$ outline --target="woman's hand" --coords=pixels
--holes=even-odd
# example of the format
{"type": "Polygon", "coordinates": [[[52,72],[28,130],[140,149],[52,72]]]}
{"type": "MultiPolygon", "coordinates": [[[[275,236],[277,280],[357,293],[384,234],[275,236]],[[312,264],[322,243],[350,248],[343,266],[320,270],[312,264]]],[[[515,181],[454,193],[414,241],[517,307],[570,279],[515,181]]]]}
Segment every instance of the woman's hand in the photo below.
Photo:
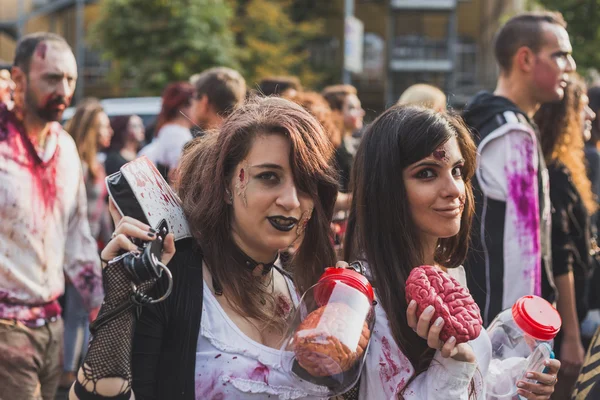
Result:
{"type": "Polygon", "coordinates": [[[434,312],[433,306],[428,306],[417,320],[416,314],[417,306],[416,302],[412,300],[407,309],[407,317],[408,325],[422,338],[426,340],[429,347],[440,351],[442,356],[446,358],[450,357],[458,361],[476,363],[476,358],[470,345],[466,343],[456,344],[456,340],[453,336],[444,343],[438,338],[444,324],[444,320],[440,317],[431,325],[430,325],[434,312]]]}
{"type": "Polygon", "coordinates": [[[554,392],[554,388],[558,380],[557,375],[561,365],[560,361],[555,359],[551,359],[544,362],[548,369],[547,373],[532,372],[528,372],[525,378],[537,381],[537,383],[533,383],[522,380],[517,382],[518,394],[529,400],[537,400],[550,399],[551,394],[554,392]]]}
{"type": "MultiPolygon", "coordinates": [[[[130,251],[135,252],[139,251],[138,246],[132,242],[133,237],[144,241],[152,241],[156,239],[156,231],[148,225],[129,217],[122,217],[111,199],[109,199],[109,210],[116,227],[111,239],[102,251],[100,256],[104,260],[110,260],[116,257],[122,253],[130,251]]],[[[171,259],[175,253],[174,235],[169,232],[164,241],[161,262],[166,265],[171,259]]]]}

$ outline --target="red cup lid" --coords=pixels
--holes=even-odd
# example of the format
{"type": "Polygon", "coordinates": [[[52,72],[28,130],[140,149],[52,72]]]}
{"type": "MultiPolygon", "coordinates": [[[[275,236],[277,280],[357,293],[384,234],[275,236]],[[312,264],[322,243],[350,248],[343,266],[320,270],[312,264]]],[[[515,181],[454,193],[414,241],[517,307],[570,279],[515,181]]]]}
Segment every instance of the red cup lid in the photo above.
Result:
{"type": "Polygon", "coordinates": [[[562,324],[561,318],[557,310],[547,301],[537,296],[529,295],[519,298],[512,308],[512,316],[517,325],[526,333],[536,339],[546,341],[552,340],[556,336],[560,329],[562,324]]]}
{"type": "MultiPolygon", "coordinates": [[[[319,283],[330,283],[334,284],[337,282],[343,283],[351,287],[356,289],[365,295],[369,300],[372,303],[374,299],[374,291],[368,279],[361,274],[353,270],[344,268],[328,268],[322,275],[319,280],[319,283]]],[[[328,298],[334,286],[331,286],[331,290],[326,291],[329,293],[321,293],[321,296],[325,295],[328,298]]],[[[326,303],[325,299],[321,298],[319,303],[326,303]]]]}

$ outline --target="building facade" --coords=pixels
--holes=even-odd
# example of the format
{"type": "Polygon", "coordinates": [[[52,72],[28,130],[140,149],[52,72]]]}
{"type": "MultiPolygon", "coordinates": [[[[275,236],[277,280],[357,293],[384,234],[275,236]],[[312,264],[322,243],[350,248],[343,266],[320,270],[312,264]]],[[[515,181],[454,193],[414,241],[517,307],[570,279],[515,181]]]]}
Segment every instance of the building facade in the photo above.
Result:
{"type": "MultiPolygon", "coordinates": [[[[460,107],[478,90],[493,88],[497,74],[492,48],[493,35],[505,18],[524,9],[526,0],[355,0],[354,14],[364,23],[364,66],[362,74],[352,74],[352,82],[358,89],[366,110],[372,116],[394,103],[405,89],[414,83],[425,82],[437,85],[447,93],[450,104],[460,107]]],[[[0,67],[11,64],[18,35],[38,31],[55,32],[65,37],[74,50],[79,66],[78,96],[114,97],[120,95],[114,86],[105,84],[111,65],[102,61],[98,52],[92,50],[86,43],[86,31],[98,15],[100,0],[0,0],[0,67]]],[[[331,81],[340,81],[342,76],[344,32],[344,0],[321,0],[313,2],[319,9],[319,14],[326,22],[324,39],[311,45],[312,60],[316,67],[335,71],[331,81]]]]}
{"type": "MultiPolygon", "coordinates": [[[[437,86],[446,92],[450,105],[461,108],[478,90],[494,88],[498,72],[493,53],[493,38],[496,31],[507,18],[525,9],[526,0],[355,0],[355,16],[364,23],[364,69],[362,74],[352,74],[352,82],[358,89],[364,107],[370,115],[375,115],[395,102],[406,88],[415,83],[429,83],[437,86]]],[[[332,0],[332,11],[326,14],[328,32],[337,44],[330,47],[331,54],[330,61],[335,62],[341,72],[343,52],[343,20],[344,0],[332,0]]]]}

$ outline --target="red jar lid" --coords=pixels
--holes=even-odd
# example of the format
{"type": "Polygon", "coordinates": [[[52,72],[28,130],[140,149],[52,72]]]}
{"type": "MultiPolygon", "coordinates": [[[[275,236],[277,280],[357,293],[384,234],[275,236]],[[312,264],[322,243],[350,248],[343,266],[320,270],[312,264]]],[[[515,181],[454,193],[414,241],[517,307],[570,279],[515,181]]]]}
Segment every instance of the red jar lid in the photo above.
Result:
{"type": "Polygon", "coordinates": [[[512,316],[517,325],[526,333],[536,339],[546,341],[552,340],[556,336],[560,329],[562,324],[561,318],[557,310],[547,301],[537,296],[529,295],[520,298],[512,307],[512,316]]]}
{"type": "Polygon", "coordinates": [[[322,275],[319,280],[319,283],[315,289],[315,299],[320,306],[321,306],[327,303],[336,284],[339,282],[356,289],[365,295],[372,304],[374,297],[374,291],[368,279],[359,273],[353,270],[344,268],[328,268],[322,275]]]}

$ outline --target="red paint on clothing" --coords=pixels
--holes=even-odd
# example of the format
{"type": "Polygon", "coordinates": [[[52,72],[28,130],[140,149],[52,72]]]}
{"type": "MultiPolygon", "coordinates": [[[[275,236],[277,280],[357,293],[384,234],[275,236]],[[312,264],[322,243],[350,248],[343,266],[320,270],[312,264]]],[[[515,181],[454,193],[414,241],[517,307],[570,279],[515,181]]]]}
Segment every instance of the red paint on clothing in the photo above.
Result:
{"type": "Polygon", "coordinates": [[[382,345],[383,359],[380,359],[380,377],[382,381],[382,384],[389,382],[392,378],[400,373],[400,368],[394,361],[391,355],[391,349],[389,341],[386,337],[382,337],[381,342],[382,345]]]}
{"type": "MultiPolygon", "coordinates": [[[[24,127],[21,121],[17,119],[15,115],[4,107],[0,108],[0,126],[3,128],[0,131],[0,140],[7,140],[9,146],[15,155],[21,155],[22,163],[31,176],[33,195],[32,212],[37,213],[41,211],[43,214],[41,219],[43,220],[43,216],[54,208],[57,197],[58,188],[57,187],[57,168],[60,155],[60,147],[57,147],[54,153],[50,159],[46,161],[42,161],[37,152],[34,144],[27,135],[24,127]]],[[[57,123],[52,123],[47,134],[48,139],[53,135],[59,135],[57,123]]]]}
{"type": "Polygon", "coordinates": [[[265,365],[259,362],[257,367],[248,375],[248,378],[255,381],[261,381],[265,383],[266,384],[268,384],[269,370],[269,368],[265,365]]]}

